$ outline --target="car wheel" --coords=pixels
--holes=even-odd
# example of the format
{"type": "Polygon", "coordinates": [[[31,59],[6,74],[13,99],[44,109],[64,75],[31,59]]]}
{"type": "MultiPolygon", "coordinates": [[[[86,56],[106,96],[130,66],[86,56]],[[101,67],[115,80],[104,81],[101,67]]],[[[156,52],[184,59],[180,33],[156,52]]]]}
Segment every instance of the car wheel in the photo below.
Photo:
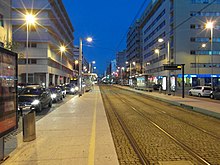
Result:
{"type": "Polygon", "coordinates": [[[192,94],[193,93],[189,92],[189,96],[192,96],[192,94]]]}
{"type": "Polygon", "coordinates": [[[214,95],[212,93],[210,96],[211,99],[214,99],[214,95]]]}
{"type": "Polygon", "coordinates": [[[201,97],[201,94],[199,92],[198,96],[201,97]]]}
{"type": "Polygon", "coordinates": [[[63,97],[61,97],[60,99],[62,102],[63,98],[63,97]]]}
{"type": "Polygon", "coordinates": [[[51,100],[48,105],[49,108],[53,107],[52,106],[52,100],[51,100]]]}

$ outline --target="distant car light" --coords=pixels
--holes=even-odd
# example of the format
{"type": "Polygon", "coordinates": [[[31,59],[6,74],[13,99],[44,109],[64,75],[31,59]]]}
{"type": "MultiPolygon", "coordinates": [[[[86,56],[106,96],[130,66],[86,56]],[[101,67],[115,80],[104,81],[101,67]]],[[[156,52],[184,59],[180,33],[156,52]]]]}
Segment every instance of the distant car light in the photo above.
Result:
{"type": "Polygon", "coordinates": [[[31,103],[33,105],[37,105],[41,102],[39,100],[35,100],[31,103]]]}
{"type": "Polygon", "coordinates": [[[79,89],[78,85],[77,87],[76,85],[75,90],[78,91],[79,89]]]}
{"type": "Polygon", "coordinates": [[[51,98],[53,99],[57,97],[57,95],[55,94],[51,94],[51,98]]]}
{"type": "Polygon", "coordinates": [[[75,89],[73,88],[70,89],[71,92],[75,92],[75,89]]]}

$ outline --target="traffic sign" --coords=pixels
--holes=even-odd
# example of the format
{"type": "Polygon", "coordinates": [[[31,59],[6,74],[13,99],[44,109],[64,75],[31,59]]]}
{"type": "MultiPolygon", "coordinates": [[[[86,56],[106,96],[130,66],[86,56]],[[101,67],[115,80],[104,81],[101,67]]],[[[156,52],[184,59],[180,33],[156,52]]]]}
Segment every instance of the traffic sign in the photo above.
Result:
{"type": "Polygon", "coordinates": [[[180,64],[173,64],[171,65],[164,65],[164,70],[181,70],[182,69],[182,65],[180,64]]]}

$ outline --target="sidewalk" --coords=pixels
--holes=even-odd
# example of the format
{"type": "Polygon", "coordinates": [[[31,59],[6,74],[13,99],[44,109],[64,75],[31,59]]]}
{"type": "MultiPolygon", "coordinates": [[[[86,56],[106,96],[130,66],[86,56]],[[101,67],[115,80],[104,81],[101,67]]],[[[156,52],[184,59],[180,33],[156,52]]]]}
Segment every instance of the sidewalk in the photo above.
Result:
{"type": "Polygon", "coordinates": [[[125,89],[130,91],[134,91],[134,92],[143,94],[151,97],[168,103],[186,108],[190,110],[194,111],[207,115],[220,119],[220,100],[219,103],[218,103],[202,100],[202,101],[198,99],[191,97],[187,97],[183,98],[180,96],[167,95],[167,94],[156,92],[148,92],[134,89],[127,86],[114,85],[116,86],[116,87],[125,89]]]}
{"type": "Polygon", "coordinates": [[[47,115],[36,123],[36,140],[29,142],[23,142],[21,133],[17,135],[17,146],[16,150],[12,152],[8,159],[2,164],[7,165],[36,165],[61,165],[118,165],[118,161],[114,145],[108,124],[99,88],[96,85],[94,90],[86,93],[79,97],[77,96],[47,115]]]}

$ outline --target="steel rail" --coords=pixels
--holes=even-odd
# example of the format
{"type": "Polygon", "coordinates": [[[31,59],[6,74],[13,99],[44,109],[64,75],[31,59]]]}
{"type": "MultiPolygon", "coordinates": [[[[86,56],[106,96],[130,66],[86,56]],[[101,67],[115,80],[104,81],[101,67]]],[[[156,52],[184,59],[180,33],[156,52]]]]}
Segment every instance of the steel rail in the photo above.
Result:
{"type": "MultiPolygon", "coordinates": [[[[175,119],[184,123],[190,126],[199,130],[204,133],[208,134],[208,135],[213,137],[219,140],[220,140],[220,137],[216,135],[209,131],[195,125],[184,120],[172,115],[172,114],[169,113],[159,109],[160,108],[153,107],[153,109],[159,111],[159,113],[164,114],[175,119]]],[[[143,101],[141,101],[141,100],[131,96],[130,97],[146,105],[151,107],[152,109],[152,105],[149,104],[143,101]]]]}
{"type": "Polygon", "coordinates": [[[153,125],[162,132],[175,142],[177,144],[180,146],[186,151],[199,161],[201,163],[205,165],[211,165],[211,164],[195,152],[189,147],[170,134],[165,130],[153,121],[143,113],[138,110],[132,106],[129,102],[127,102],[122,99],[121,98],[117,92],[116,94],[113,90],[112,94],[113,92],[118,98],[120,100],[128,106],[129,105],[131,109],[141,116],[141,117],[145,119],[153,125]]]}
{"type": "MultiPolygon", "coordinates": [[[[126,126],[126,125],[121,118],[114,108],[112,108],[112,110],[118,121],[120,125],[128,139],[130,143],[133,148],[139,159],[141,164],[144,165],[150,165],[150,162],[149,161],[139,147],[134,138],[126,126]]],[[[108,100],[109,104],[112,105],[113,105],[108,97],[105,96],[105,99],[108,100]]]]}

